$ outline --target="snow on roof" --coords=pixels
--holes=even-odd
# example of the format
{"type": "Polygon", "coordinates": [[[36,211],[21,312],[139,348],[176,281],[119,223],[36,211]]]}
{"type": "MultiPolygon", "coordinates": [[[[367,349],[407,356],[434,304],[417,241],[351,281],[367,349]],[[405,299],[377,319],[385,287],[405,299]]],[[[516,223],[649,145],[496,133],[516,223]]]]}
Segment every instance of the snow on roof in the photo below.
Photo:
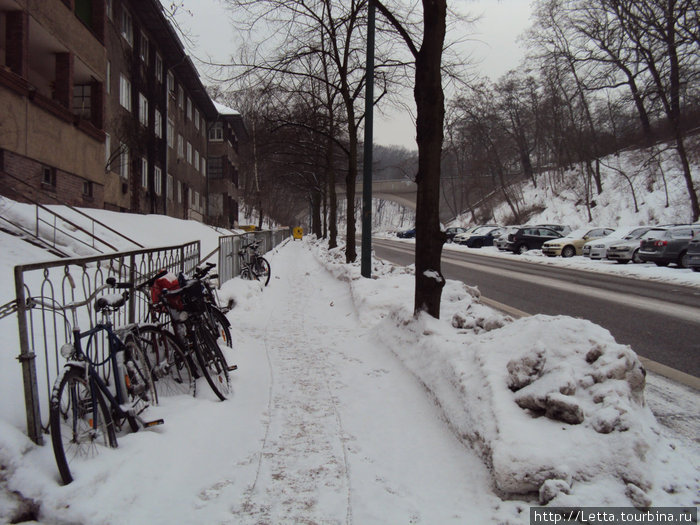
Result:
{"type": "Polygon", "coordinates": [[[241,115],[238,111],[228,107],[216,101],[212,101],[218,113],[225,116],[228,115],[241,115]]]}

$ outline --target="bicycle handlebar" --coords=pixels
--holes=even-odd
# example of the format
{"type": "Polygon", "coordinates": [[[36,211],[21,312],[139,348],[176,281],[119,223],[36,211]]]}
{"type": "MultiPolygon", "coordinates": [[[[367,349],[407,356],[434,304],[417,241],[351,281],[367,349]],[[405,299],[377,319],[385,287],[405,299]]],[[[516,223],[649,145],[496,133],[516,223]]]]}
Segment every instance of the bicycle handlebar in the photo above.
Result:
{"type": "Polygon", "coordinates": [[[102,285],[97,288],[86,298],[82,301],[73,301],[62,305],[54,300],[53,303],[47,303],[42,298],[30,297],[27,300],[27,304],[30,308],[36,306],[40,306],[54,310],[65,310],[67,309],[74,310],[81,306],[85,306],[93,300],[97,295],[99,293],[106,289],[117,287],[114,278],[108,278],[106,284],[102,285]]]}

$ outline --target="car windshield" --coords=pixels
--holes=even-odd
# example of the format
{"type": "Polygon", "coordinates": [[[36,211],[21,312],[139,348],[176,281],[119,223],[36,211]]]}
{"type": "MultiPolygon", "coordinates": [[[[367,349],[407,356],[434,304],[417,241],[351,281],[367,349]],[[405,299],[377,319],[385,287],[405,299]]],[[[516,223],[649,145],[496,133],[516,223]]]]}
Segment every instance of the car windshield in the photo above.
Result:
{"type": "Polygon", "coordinates": [[[659,238],[665,234],[667,230],[663,229],[651,229],[642,236],[642,240],[646,240],[659,238]]]}
{"type": "MultiPolygon", "coordinates": [[[[627,234],[624,238],[624,240],[630,240],[637,239],[641,238],[644,234],[650,230],[650,228],[646,227],[640,227],[642,228],[638,228],[634,229],[627,234]]],[[[613,235],[612,233],[611,236],[613,235]]]]}
{"type": "Polygon", "coordinates": [[[580,239],[591,230],[589,229],[584,228],[580,228],[573,231],[566,235],[566,238],[580,239]]]}

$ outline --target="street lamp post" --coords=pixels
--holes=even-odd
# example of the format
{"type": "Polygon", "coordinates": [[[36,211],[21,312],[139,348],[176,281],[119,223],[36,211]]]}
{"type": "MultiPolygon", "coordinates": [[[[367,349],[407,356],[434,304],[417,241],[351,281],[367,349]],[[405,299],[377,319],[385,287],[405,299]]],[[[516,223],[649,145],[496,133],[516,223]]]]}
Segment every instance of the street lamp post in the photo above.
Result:
{"type": "Polygon", "coordinates": [[[372,174],[373,132],[373,107],[374,73],[375,22],[375,7],[374,0],[368,0],[368,9],[367,45],[366,64],[365,120],[363,178],[362,238],[361,257],[361,275],[366,278],[371,278],[371,245],[372,223],[372,174]]]}

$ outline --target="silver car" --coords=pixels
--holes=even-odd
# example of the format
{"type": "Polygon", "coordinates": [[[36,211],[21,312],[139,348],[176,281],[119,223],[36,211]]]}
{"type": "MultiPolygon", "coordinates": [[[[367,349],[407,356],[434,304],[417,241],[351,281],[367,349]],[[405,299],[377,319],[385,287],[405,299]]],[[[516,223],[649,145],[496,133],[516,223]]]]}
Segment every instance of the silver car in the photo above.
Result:
{"type": "Polygon", "coordinates": [[[635,263],[642,263],[639,253],[640,244],[642,238],[653,238],[657,237],[665,232],[667,228],[659,227],[645,227],[646,229],[633,238],[627,239],[627,237],[612,244],[607,248],[606,257],[609,260],[613,260],[621,264],[626,264],[632,261],[635,263]]]}
{"type": "Polygon", "coordinates": [[[594,240],[586,243],[583,247],[582,252],[585,257],[597,260],[606,258],[609,247],[622,241],[639,240],[643,234],[647,232],[652,227],[648,226],[630,227],[618,229],[607,237],[594,240]]]}

